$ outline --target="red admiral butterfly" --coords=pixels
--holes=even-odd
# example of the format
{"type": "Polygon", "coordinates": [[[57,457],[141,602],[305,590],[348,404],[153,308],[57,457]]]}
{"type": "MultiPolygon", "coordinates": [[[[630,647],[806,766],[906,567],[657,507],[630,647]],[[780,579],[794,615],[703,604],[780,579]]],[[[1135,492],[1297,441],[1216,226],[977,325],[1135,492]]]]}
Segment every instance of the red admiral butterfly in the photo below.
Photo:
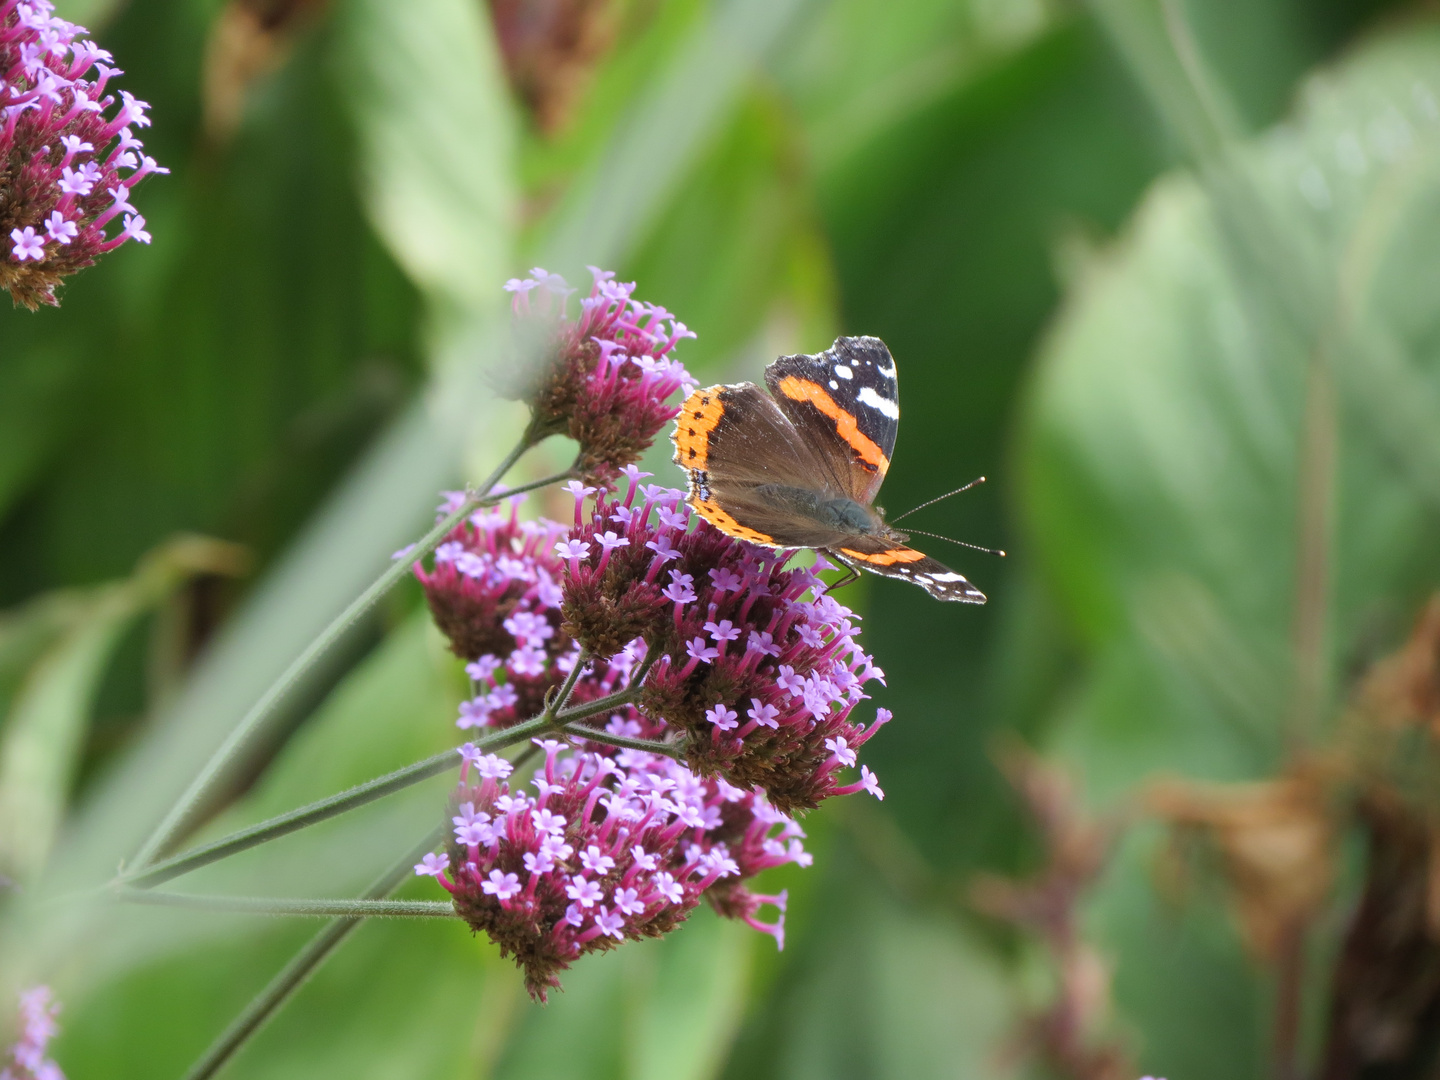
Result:
{"type": "Polygon", "coordinates": [[[782,356],[764,369],[766,392],[753,383],[711,386],[694,391],[683,404],[672,438],[675,462],[688,472],[690,505],[708,522],[733,537],[772,547],[810,547],[847,566],[917,583],[938,600],[984,603],[987,598],[959,573],[905,544],[908,536],[890,527],[872,504],[888,469],[898,429],[899,407],[895,364],[886,345],[875,337],[841,337],[823,354],[782,356]]]}

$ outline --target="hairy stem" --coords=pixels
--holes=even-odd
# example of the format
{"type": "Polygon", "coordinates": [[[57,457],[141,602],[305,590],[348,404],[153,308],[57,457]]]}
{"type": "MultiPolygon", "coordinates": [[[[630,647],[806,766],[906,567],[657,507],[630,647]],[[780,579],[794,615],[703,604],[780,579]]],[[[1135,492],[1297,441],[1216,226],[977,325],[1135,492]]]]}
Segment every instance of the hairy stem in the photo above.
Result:
{"type": "MultiPolygon", "coordinates": [[[[210,1080],[303,984],[336,947],[363,921],[363,916],[348,915],[336,919],[323,929],[298,953],[246,1007],[185,1075],[184,1080],[210,1080]]],[[[425,839],[376,880],[360,899],[381,900],[412,875],[414,862],[432,849],[449,828],[442,825],[428,834],[425,839]]]]}
{"type": "Polygon", "coordinates": [[[277,916],[423,918],[457,918],[452,903],[441,901],[417,901],[366,899],[305,899],[204,895],[125,889],[115,895],[123,902],[225,912],[251,913],[277,916]]]}
{"type": "Polygon", "coordinates": [[[634,689],[628,688],[601,698],[564,710],[556,715],[556,721],[563,725],[595,715],[623,705],[633,704],[637,697],[637,693],[634,689]]]}
{"type": "Polygon", "coordinates": [[[396,560],[380,577],[341,613],[293,662],[246,713],[137,852],[134,863],[141,868],[149,865],[187,828],[194,813],[212,787],[305,673],[391,588],[410,573],[414,561],[429,553],[460,521],[473,512],[530,444],[521,440],[483,484],[479,494],[466,499],[462,505],[428,532],[405,559],[396,560]]]}
{"type": "MultiPolygon", "coordinates": [[[[117,879],[115,885],[145,889],[369,803],[443,773],[458,765],[457,750],[448,750],[385,775],[256,824],[117,879]]],[[[524,722],[473,740],[477,747],[490,750],[506,748],[548,731],[564,730],[566,724],[631,701],[628,690],[571,709],[542,714],[524,722]]],[[[572,688],[579,676],[567,681],[572,688]]]]}
{"type": "MultiPolygon", "coordinates": [[[[248,827],[137,872],[119,877],[115,884],[139,888],[148,888],[261,844],[367,804],[452,769],[459,763],[458,750],[451,749],[344,791],[248,827]]],[[[537,719],[475,739],[473,744],[484,749],[502,749],[522,741],[546,727],[537,719]]]]}
{"type": "Polygon", "coordinates": [[[574,665],[556,692],[552,695],[548,695],[543,717],[558,727],[557,715],[565,706],[589,662],[589,651],[582,648],[574,665]]]}
{"type": "Polygon", "coordinates": [[[628,686],[629,690],[638,692],[644,681],[663,653],[662,645],[658,641],[651,643],[640,665],[633,674],[628,686]]]}
{"type": "Polygon", "coordinates": [[[618,735],[602,729],[590,728],[578,723],[566,723],[562,729],[565,733],[594,742],[625,748],[645,751],[666,756],[679,761],[683,761],[683,744],[657,741],[618,735]]]}

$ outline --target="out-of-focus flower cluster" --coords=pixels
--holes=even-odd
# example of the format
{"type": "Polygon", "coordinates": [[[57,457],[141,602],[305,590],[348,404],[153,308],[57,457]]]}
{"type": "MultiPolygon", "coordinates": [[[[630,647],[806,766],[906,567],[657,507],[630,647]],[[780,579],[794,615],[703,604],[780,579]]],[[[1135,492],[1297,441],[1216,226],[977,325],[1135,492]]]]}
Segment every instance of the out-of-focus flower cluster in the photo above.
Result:
{"type": "MultiPolygon", "coordinates": [[[[763,869],[791,862],[809,865],[799,825],[772,809],[761,794],[743,791],[720,780],[704,781],[667,756],[591,742],[585,750],[552,740],[536,740],[547,756],[528,786],[512,783],[510,762],[467,746],[455,807],[453,838],[445,854],[426,856],[416,873],[434,875],[451,894],[457,911],[473,928],[483,931],[524,969],[528,990],[541,1001],[558,982],[558,973],[580,956],[630,940],[663,935],[681,923],[705,896],[722,914],[739,918],[782,941],[786,896],[752,894],[742,883],[763,869]],[[780,920],[768,925],[756,916],[765,903],[778,907],[780,920]]],[[[654,734],[641,721],[615,715],[608,726],[619,734],[654,734]]]]}
{"type": "MultiPolygon", "coordinates": [[[[681,493],[641,483],[645,475],[630,465],[624,497],[572,483],[577,501],[574,526],[520,520],[515,507],[477,511],[457,526],[437,549],[431,567],[415,566],[432,611],[473,681],[475,695],[461,706],[457,726],[486,733],[514,726],[544,710],[546,694],[582,665],[565,705],[572,708],[633,688],[636,698],[582,721],[599,735],[668,744],[685,759],[585,738],[574,745],[545,740],[546,760],[528,787],[514,783],[508,762],[470,749],[456,802],[454,839],[445,854],[428,856],[416,872],[435,875],[451,894],[458,913],[516,958],[537,998],[558,984],[557,973],[582,954],[671,930],[704,898],[721,913],[783,938],[783,897],[752,893],[745,882],[767,867],[810,861],[791,813],[833,795],[878,788],[868,768],[847,785],[838,774],[857,765],[856,750],[884,719],[863,729],[849,722],[863,684],[880,673],[855,643],[854,614],[824,595],[812,570],[785,568],[786,557],[727,537],[688,512],[681,493]],[[782,918],[771,925],[757,916],[767,902],[779,906],[782,918]],[[636,687],[646,657],[654,664],[636,687]]],[[[440,512],[454,511],[457,495],[440,512]]]]}
{"type": "Polygon", "coordinates": [[[19,1008],[21,1027],[19,1038],[11,1048],[0,1074],[0,1080],[64,1080],[64,1075],[55,1062],[46,1056],[46,1049],[50,1040],[58,1030],[56,1019],[59,1009],[48,987],[39,986],[21,994],[19,1008]]]}
{"type": "Polygon", "coordinates": [[[863,685],[884,675],[856,642],[858,616],[826,594],[814,569],[788,566],[790,554],[737,541],[690,513],[682,492],[638,483],[642,475],[632,470],[625,497],[571,485],[577,500],[575,526],[559,550],[566,558],[563,610],[568,631],[595,656],[608,656],[620,642],[637,637],[661,653],[643,687],[638,705],[645,714],[686,735],[686,760],[698,773],[765,790],[773,804],[787,812],[810,809],[827,797],[867,789],[884,797],[867,766],[856,783],[840,784],[837,771],[856,766],[856,751],[890,715],[884,709],[867,729],[850,722],[853,709],[865,696],[863,685]],[[587,515],[582,498],[593,494],[595,500],[587,515]]]}
{"type": "Polygon", "coordinates": [[[54,16],[50,0],[0,0],[0,233],[5,246],[0,262],[0,288],[8,289],[16,303],[31,308],[56,303],[55,288],[62,279],[131,238],[149,243],[144,220],[128,200],[134,186],[150,173],[168,172],[147,156],[132,129],[148,126],[147,105],[121,90],[118,98],[106,91],[119,73],[110,54],[83,37],[85,29],[54,16]],[[122,218],[118,230],[105,231],[116,218],[122,218]]]}
{"type": "Polygon", "coordinates": [[[501,377],[501,393],[529,404],[532,414],[530,437],[534,442],[551,434],[567,434],[581,446],[576,471],[590,482],[612,482],[625,465],[634,463],[679,410],[678,392],[697,383],[671,354],[681,339],[696,336],[662,307],[633,299],[634,283],[617,283],[612,273],[590,267],[594,279],[590,294],[580,299],[578,318],[566,317],[567,298],[573,291],[561,276],[536,267],[529,278],[508,280],[504,288],[512,293],[520,340],[528,347],[526,355],[501,377]],[[539,353],[538,361],[528,354],[528,349],[539,353]]]}

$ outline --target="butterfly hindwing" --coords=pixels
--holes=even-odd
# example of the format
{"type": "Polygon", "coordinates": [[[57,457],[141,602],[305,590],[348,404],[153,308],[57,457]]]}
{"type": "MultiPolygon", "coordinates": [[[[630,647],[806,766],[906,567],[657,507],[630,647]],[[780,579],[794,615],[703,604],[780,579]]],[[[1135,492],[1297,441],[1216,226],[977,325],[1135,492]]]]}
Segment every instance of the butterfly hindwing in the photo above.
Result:
{"type": "Polygon", "coordinates": [[[848,538],[824,550],[827,555],[851,567],[915,583],[937,599],[982,604],[987,598],[962,575],[922,552],[894,540],[879,536],[857,536],[848,538]]]}
{"type": "Polygon", "coordinates": [[[844,493],[864,505],[872,503],[887,472],[895,444],[899,421],[898,388],[895,365],[887,346],[875,337],[840,337],[826,352],[781,357],[765,369],[766,386],[800,433],[828,459],[829,470],[843,485],[844,493]]]}
{"type": "Polygon", "coordinates": [[[836,534],[764,497],[767,490],[779,487],[798,491],[834,488],[835,481],[771,396],[753,382],[696,389],[682,405],[672,439],[675,447],[674,461],[688,472],[691,505],[705,519],[728,534],[755,543],[778,547],[815,547],[832,541],[836,534]]]}

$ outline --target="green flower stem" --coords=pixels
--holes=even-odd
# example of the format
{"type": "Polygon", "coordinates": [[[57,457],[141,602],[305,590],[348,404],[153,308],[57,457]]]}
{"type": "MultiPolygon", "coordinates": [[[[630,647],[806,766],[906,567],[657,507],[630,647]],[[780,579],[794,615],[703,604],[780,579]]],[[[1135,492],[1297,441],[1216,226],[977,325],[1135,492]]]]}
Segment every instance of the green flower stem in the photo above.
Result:
{"type": "Polygon", "coordinates": [[[201,895],[125,889],[115,894],[122,902],[226,912],[251,913],[276,916],[424,918],[457,918],[452,903],[441,901],[417,901],[366,899],[302,899],[201,895]]]}
{"type": "Polygon", "coordinates": [[[590,728],[578,723],[566,723],[562,730],[567,734],[595,742],[625,748],[645,751],[670,757],[678,761],[683,761],[683,744],[663,742],[617,735],[605,730],[590,728]]]}
{"type": "MultiPolygon", "coordinates": [[[[457,750],[447,750],[372,780],[256,824],[137,871],[119,876],[112,886],[147,889],[259,845],[359,807],[450,770],[458,763],[457,750]]],[[[638,740],[619,741],[620,737],[578,726],[575,722],[633,701],[642,671],[626,690],[568,709],[553,708],[525,722],[474,740],[476,747],[489,750],[505,748],[551,730],[574,734],[593,740],[675,756],[680,753],[674,745],[638,740]]],[[[557,704],[567,699],[585,667],[582,657],[552,700],[557,704]]],[[[646,657],[646,665],[654,663],[653,657],[646,657]]]]}
{"type": "MultiPolygon", "coordinates": [[[[119,877],[114,884],[141,889],[149,888],[204,866],[359,807],[454,768],[458,762],[457,750],[448,750],[352,788],[256,824],[136,872],[119,877]]],[[[552,715],[544,713],[527,721],[474,740],[477,747],[484,749],[502,749],[548,731],[564,730],[566,724],[630,701],[628,690],[552,715]]]]}
{"type": "Polygon", "coordinates": [[[630,687],[601,698],[575,706],[558,713],[555,718],[557,723],[563,725],[624,705],[633,704],[637,698],[637,692],[630,687]]]}
{"type": "Polygon", "coordinates": [[[561,726],[557,718],[559,711],[563,710],[580,678],[589,662],[589,651],[582,648],[577,657],[574,665],[557,691],[552,695],[547,695],[546,706],[542,716],[557,727],[561,726]]]}
{"type": "Polygon", "coordinates": [[[451,749],[326,798],[269,819],[158,863],[138,872],[120,877],[116,884],[142,889],[146,889],[248,849],[356,808],[455,768],[459,763],[458,751],[451,749]]]}
{"type": "MultiPolygon", "coordinates": [[[[328,956],[364,919],[359,915],[347,915],[331,922],[299,952],[245,1008],[185,1075],[184,1080],[210,1080],[235,1054],[301,986],[328,956]]],[[[373,883],[361,899],[382,900],[413,874],[413,865],[448,832],[448,823],[429,833],[426,838],[373,883]]]]}
{"type": "Polygon", "coordinates": [[[390,589],[410,572],[414,562],[431,552],[456,525],[477,508],[513,493],[552,483],[572,475],[572,470],[487,498],[489,493],[532,443],[523,439],[506,457],[475,494],[433,528],[416,545],[406,558],[398,559],[303,651],[249,710],[139,849],[133,863],[141,868],[149,865],[177,839],[214,783],[300,679],[328,649],[390,589]]]}
{"type": "Polygon", "coordinates": [[[651,643],[646,655],[630,680],[629,687],[632,691],[638,691],[651,670],[664,652],[659,641],[651,643]]]}

